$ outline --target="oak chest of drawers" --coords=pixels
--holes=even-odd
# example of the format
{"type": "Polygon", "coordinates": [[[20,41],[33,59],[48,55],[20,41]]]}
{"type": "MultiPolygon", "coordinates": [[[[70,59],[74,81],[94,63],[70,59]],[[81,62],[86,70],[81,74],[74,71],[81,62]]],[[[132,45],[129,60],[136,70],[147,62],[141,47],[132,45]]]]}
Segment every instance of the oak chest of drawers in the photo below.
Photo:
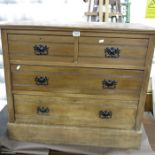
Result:
{"type": "Polygon", "coordinates": [[[141,135],[141,123],[145,99],[155,41],[155,30],[141,26],[126,24],[101,24],[93,23],[86,24],[63,25],[5,25],[1,26],[3,52],[7,93],[9,121],[8,124],[8,133],[11,138],[18,140],[37,142],[52,144],[64,144],[83,145],[112,147],[131,148],[136,148],[140,145],[141,135]]]}

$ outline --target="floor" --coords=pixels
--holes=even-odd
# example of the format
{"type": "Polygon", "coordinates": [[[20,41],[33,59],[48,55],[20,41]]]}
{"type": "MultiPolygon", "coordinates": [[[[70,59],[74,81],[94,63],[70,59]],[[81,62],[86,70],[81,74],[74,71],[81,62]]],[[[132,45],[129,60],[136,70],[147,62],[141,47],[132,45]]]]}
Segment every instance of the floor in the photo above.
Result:
{"type": "MultiPolygon", "coordinates": [[[[154,150],[155,152],[155,132],[154,134],[155,130],[155,119],[152,115],[151,113],[146,113],[144,116],[143,122],[144,124],[145,130],[147,134],[150,144],[152,148],[152,150],[154,150]]],[[[74,154],[70,154],[58,152],[51,151],[51,153],[49,154],[54,155],[72,155],[74,154]]]]}
{"type": "MultiPolygon", "coordinates": [[[[151,149],[155,151],[155,132],[154,134],[155,130],[155,119],[152,115],[150,111],[149,113],[145,113],[143,120],[143,122],[145,129],[146,132],[151,146],[153,148],[151,149]]],[[[50,155],[78,155],[76,154],[72,154],[60,152],[54,151],[50,151],[50,155]]],[[[3,123],[6,123],[3,121],[5,119],[1,118],[0,119],[1,119],[0,122],[2,123],[1,125],[4,126],[3,123]]],[[[6,113],[2,116],[6,117],[6,113]]],[[[23,154],[17,154],[20,155],[25,155],[23,154]]],[[[1,133],[0,136],[2,136],[1,133]]]]}
{"type": "Polygon", "coordinates": [[[153,148],[151,149],[155,151],[155,119],[152,115],[151,113],[146,113],[148,114],[145,114],[143,121],[145,129],[146,132],[151,146],[153,148]]]}

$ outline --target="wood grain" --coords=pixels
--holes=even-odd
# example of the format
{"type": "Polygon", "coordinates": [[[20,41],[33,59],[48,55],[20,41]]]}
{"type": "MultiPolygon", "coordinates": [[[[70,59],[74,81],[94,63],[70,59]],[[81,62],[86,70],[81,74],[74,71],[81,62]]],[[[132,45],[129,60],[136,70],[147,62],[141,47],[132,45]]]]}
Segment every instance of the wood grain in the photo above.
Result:
{"type": "Polygon", "coordinates": [[[81,36],[87,37],[91,36],[96,37],[108,37],[125,38],[129,38],[134,39],[132,38],[139,39],[137,38],[145,39],[149,39],[149,34],[145,33],[140,33],[125,31],[117,31],[119,30],[112,32],[107,32],[102,30],[94,29],[96,30],[83,29],[85,30],[78,28],[80,29],[73,29],[75,28],[69,29],[65,29],[61,28],[55,29],[53,28],[49,30],[40,30],[42,31],[35,29],[31,30],[25,29],[9,29],[7,30],[8,34],[12,34],[17,35],[15,34],[26,35],[30,35],[28,34],[35,35],[56,35],[71,36],[73,31],[76,30],[80,31],[80,36],[83,37],[81,36]]]}
{"type": "Polygon", "coordinates": [[[74,63],[77,64],[78,63],[78,59],[79,49],[79,37],[74,37],[74,63]]]}
{"type": "Polygon", "coordinates": [[[153,55],[155,46],[155,38],[154,36],[150,36],[150,38],[148,46],[146,61],[145,67],[146,67],[144,72],[144,76],[143,83],[140,96],[140,99],[137,112],[136,123],[136,128],[138,131],[141,127],[142,117],[143,115],[145,102],[146,98],[146,94],[148,86],[150,75],[152,60],[153,55]]]}
{"type": "Polygon", "coordinates": [[[114,100],[101,100],[96,98],[95,100],[86,98],[84,97],[67,97],[63,97],[55,96],[57,97],[43,96],[45,97],[39,96],[16,95],[14,95],[15,110],[16,122],[19,123],[46,124],[55,125],[53,124],[60,125],[78,126],[93,127],[103,127],[114,128],[133,129],[135,124],[135,119],[137,107],[137,102],[130,102],[130,104],[127,104],[126,101],[114,100]],[[99,111],[112,111],[112,118],[108,119],[101,119],[99,116],[99,111]],[[38,113],[37,111],[38,107],[42,107],[50,109],[48,113],[38,113]]]}
{"type": "Polygon", "coordinates": [[[72,36],[66,36],[60,35],[62,36],[48,35],[30,35],[10,34],[8,35],[9,41],[9,47],[10,59],[13,60],[17,60],[26,59],[28,62],[30,55],[33,60],[42,61],[42,60],[51,62],[52,61],[60,61],[60,63],[63,58],[64,60],[65,61],[69,61],[71,58],[71,62],[73,61],[74,49],[74,40],[72,36]],[[36,46],[40,45],[47,46],[48,48],[48,54],[46,55],[36,55],[34,49],[35,44],[36,46]],[[68,58],[66,57],[70,57],[70,59],[68,58]]]}
{"type": "Polygon", "coordinates": [[[118,38],[94,37],[80,37],[79,40],[79,63],[80,63],[84,64],[85,62],[93,64],[100,64],[119,65],[125,65],[138,66],[140,67],[145,65],[145,60],[147,48],[148,40],[144,39],[132,39],[118,38]],[[105,55],[105,49],[108,48],[117,48],[120,50],[120,54],[118,58],[106,58],[105,55]],[[99,43],[100,41],[101,39],[103,42],[104,43],[99,43]]]}
{"type": "Polygon", "coordinates": [[[154,29],[154,28],[146,26],[141,24],[130,23],[113,23],[95,22],[91,23],[87,22],[67,23],[54,23],[49,21],[50,22],[27,22],[5,23],[3,25],[1,24],[0,28],[10,29],[19,30],[52,30],[57,30],[61,29],[65,30],[70,29],[83,29],[89,31],[94,31],[92,30],[99,31],[104,30],[105,32],[114,31],[120,32],[118,31],[125,32],[131,32],[147,34],[155,34],[154,29]]]}
{"type": "MultiPolygon", "coordinates": [[[[19,64],[24,65],[34,65],[51,66],[58,66],[73,67],[77,67],[94,68],[101,68],[112,69],[110,68],[116,69],[120,69],[135,70],[139,70],[143,71],[145,68],[145,66],[142,67],[133,65],[112,65],[100,63],[100,64],[85,62],[81,63],[83,62],[77,63],[73,63],[73,61],[72,57],[65,57],[65,60],[64,57],[59,57],[61,56],[57,57],[55,56],[54,58],[52,57],[49,58],[53,61],[47,61],[48,57],[44,58],[45,57],[42,57],[42,61],[39,61],[41,60],[34,58],[36,59],[35,61],[33,57],[26,56],[22,57],[18,56],[15,57],[14,55],[14,60],[10,60],[11,65],[12,64],[19,65],[19,64]]],[[[89,57],[89,61],[91,60],[89,57]]],[[[93,61],[94,63],[94,60],[93,61]]]]}
{"type": "Polygon", "coordinates": [[[152,94],[153,93],[148,93],[146,94],[145,107],[145,111],[149,112],[153,112],[153,103],[152,99],[153,101],[152,94]]]}
{"type": "Polygon", "coordinates": [[[14,139],[22,141],[28,141],[44,143],[51,144],[67,144],[78,145],[93,146],[110,147],[112,146],[114,148],[118,147],[125,148],[138,148],[140,143],[141,138],[141,131],[125,130],[110,129],[102,128],[87,128],[85,127],[81,128],[77,127],[57,126],[49,126],[26,124],[9,123],[8,126],[8,133],[11,138],[14,139]]]}
{"type": "Polygon", "coordinates": [[[8,129],[10,137],[18,140],[22,140],[53,144],[68,144],[111,147],[132,148],[137,148],[140,143],[141,132],[140,130],[145,98],[150,71],[151,61],[155,44],[155,29],[142,26],[135,24],[87,23],[76,24],[32,25],[28,23],[26,24],[6,25],[0,26],[2,29],[2,35],[7,92],[9,111],[9,118],[8,129]],[[41,44],[49,46],[49,55],[39,57],[34,55],[33,46],[41,44]],[[120,57],[113,59],[106,59],[104,51],[108,47],[120,48],[120,57]],[[105,110],[112,111],[112,118],[107,120],[99,119],[99,110],[105,110]],[[103,86],[103,80],[116,80],[116,88],[112,89],[105,89],[103,86]],[[36,85],[35,76],[47,76],[48,80],[48,85],[36,85]],[[37,111],[38,106],[48,107],[49,111],[47,115],[41,115],[37,111]],[[72,36],[73,31],[79,31],[80,35],[77,39],[72,36]]]}
{"type": "Polygon", "coordinates": [[[61,34],[60,36],[59,32],[54,32],[57,34],[49,35],[51,34],[45,35],[47,34],[42,34],[42,35],[37,33],[36,35],[32,35],[31,33],[29,34],[9,34],[8,36],[8,40],[11,41],[16,41],[31,42],[40,42],[55,43],[73,43],[74,40],[71,33],[67,35],[66,33],[66,35],[64,34],[65,35],[61,34]]]}
{"type": "Polygon", "coordinates": [[[94,44],[99,45],[99,40],[103,40],[102,39],[104,40],[103,44],[108,45],[119,45],[126,46],[124,45],[129,46],[136,46],[141,47],[139,46],[146,47],[147,47],[148,43],[148,39],[140,39],[136,38],[133,34],[132,37],[133,38],[131,38],[126,37],[128,36],[128,33],[127,36],[125,37],[126,36],[122,37],[116,37],[111,34],[111,35],[110,37],[110,33],[108,37],[106,35],[98,36],[92,36],[94,35],[88,36],[90,35],[85,36],[81,36],[79,39],[79,43],[82,44],[94,44]]]}
{"type": "Polygon", "coordinates": [[[106,96],[111,98],[112,99],[118,98],[122,99],[122,93],[124,98],[128,100],[137,100],[139,97],[139,95],[143,77],[143,72],[141,71],[136,71],[124,70],[120,70],[96,69],[80,68],[58,67],[54,67],[32,66],[27,66],[21,65],[20,71],[16,69],[17,65],[13,65],[12,67],[13,89],[14,90],[27,90],[48,92],[56,93],[54,92],[62,93],[85,94],[98,94],[106,96]],[[105,89],[104,90],[102,82],[105,80],[114,80],[118,83],[117,84],[115,89],[105,89]],[[42,86],[40,86],[36,85],[35,78],[41,76],[46,76],[48,79],[48,85],[42,86]]]}
{"type": "Polygon", "coordinates": [[[12,92],[12,82],[10,70],[9,55],[8,45],[7,41],[8,41],[7,35],[7,31],[6,30],[2,30],[1,33],[2,43],[3,55],[4,65],[5,79],[6,89],[8,108],[8,116],[9,122],[14,122],[15,118],[14,117],[14,106],[12,92]]]}
{"type": "Polygon", "coordinates": [[[45,44],[48,48],[48,55],[45,57],[55,56],[72,56],[73,58],[74,51],[73,53],[74,49],[74,45],[73,44],[65,43],[53,43],[49,44],[51,43],[41,42],[26,42],[20,41],[16,42],[13,41],[9,42],[9,51],[11,59],[14,59],[14,56],[33,56],[35,61],[35,56],[37,60],[38,56],[41,59],[43,59],[41,58],[46,56],[42,55],[41,56],[35,55],[34,50],[34,46],[37,45],[41,45],[45,46],[45,44]]]}

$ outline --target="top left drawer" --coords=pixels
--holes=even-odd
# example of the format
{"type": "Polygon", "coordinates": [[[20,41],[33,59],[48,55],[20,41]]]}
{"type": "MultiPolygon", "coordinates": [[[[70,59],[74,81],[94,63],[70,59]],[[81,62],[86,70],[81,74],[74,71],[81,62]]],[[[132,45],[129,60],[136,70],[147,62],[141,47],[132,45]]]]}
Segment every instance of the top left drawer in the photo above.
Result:
{"type": "Polygon", "coordinates": [[[19,61],[20,60],[25,61],[29,61],[56,62],[71,62],[73,61],[74,49],[74,39],[72,36],[58,35],[47,35],[41,34],[41,35],[21,34],[8,34],[9,49],[10,59],[11,60],[15,60],[19,61]]]}

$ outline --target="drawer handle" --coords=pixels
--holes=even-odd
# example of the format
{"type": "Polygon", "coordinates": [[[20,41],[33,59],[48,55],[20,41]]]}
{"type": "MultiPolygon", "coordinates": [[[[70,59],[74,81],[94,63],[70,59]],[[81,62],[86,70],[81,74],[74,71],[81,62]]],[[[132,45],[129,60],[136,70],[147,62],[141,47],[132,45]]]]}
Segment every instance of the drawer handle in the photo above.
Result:
{"type": "Polygon", "coordinates": [[[103,111],[99,111],[99,118],[104,119],[108,119],[112,118],[112,111],[108,111],[107,110],[103,111]]]}
{"type": "Polygon", "coordinates": [[[105,89],[112,89],[116,88],[117,82],[114,80],[103,80],[102,83],[102,87],[105,89]]]}
{"type": "Polygon", "coordinates": [[[43,45],[39,44],[41,45],[36,45],[32,48],[34,48],[34,51],[35,55],[48,55],[48,49],[47,45],[43,45]]]}
{"type": "Polygon", "coordinates": [[[107,47],[105,50],[105,57],[108,58],[119,58],[120,54],[120,49],[118,48],[111,47],[107,47]]]}
{"type": "Polygon", "coordinates": [[[48,79],[45,75],[45,77],[41,76],[40,77],[36,77],[35,80],[36,84],[39,85],[48,85],[48,79]]]}
{"type": "Polygon", "coordinates": [[[37,107],[37,113],[40,114],[48,114],[49,112],[49,108],[47,107],[37,107]]]}

